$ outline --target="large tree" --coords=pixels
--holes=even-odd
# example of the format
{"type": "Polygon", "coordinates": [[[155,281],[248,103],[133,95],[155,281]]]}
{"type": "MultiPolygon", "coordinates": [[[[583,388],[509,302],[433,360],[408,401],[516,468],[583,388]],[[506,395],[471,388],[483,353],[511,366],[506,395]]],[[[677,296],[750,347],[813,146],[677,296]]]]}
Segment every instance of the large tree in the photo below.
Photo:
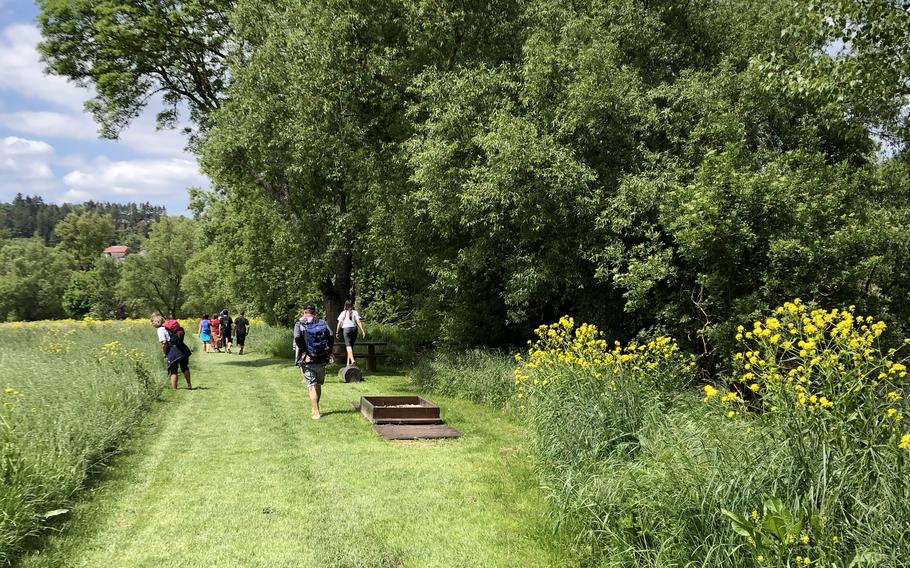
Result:
{"type": "Polygon", "coordinates": [[[484,28],[507,20],[514,8],[510,2],[473,2],[461,9],[441,9],[415,2],[319,2],[292,0],[278,3],[247,3],[236,15],[237,19],[252,23],[241,29],[241,43],[256,45],[250,57],[234,64],[228,102],[212,118],[213,127],[204,140],[203,165],[218,187],[242,199],[265,199],[279,206],[306,251],[301,270],[319,286],[329,319],[338,314],[345,299],[351,297],[354,267],[362,253],[370,217],[406,188],[408,174],[398,157],[399,146],[410,134],[407,112],[411,83],[427,67],[450,68],[462,59],[486,52],[501,57],[496,49],[499,33],[488,34],[489,43],[480,43],[484,28]]]}
{"type": "Polygon", "coordinates": [[[57,224],[54,230],[59,241],[58,248],[71,255],[75,262],[77,267],[83,270],[89,270],[94,264],[96,259],[102,255],[104,249],[111,244],[114,234],[114,226],[110,215],[102,215],[91,212],[82,213],[72,212],[57,224]]]}
{"type": "Polygon", "coordinates": [[[152,227],[149,237],[143,244],[141,253],[128,256],[122,265],[120,288],[121,293],[133,310],[153,310],[165,316],[176,317],[180,312],[185,300],[185,290],[183,284],[187,261],[193,254],[197,237],[194,221],[181,217],[163,217],[152,227]]]}
{"type": "Polygon", "coordinates": [[[61,300],[69,280],[71,260],[64,254],[52,248],[45,246],[41,239],[12,239],[0,240],[0,263],[4,268],[0,273],[0,321],[55,319],[65,316],[61,300]]]}

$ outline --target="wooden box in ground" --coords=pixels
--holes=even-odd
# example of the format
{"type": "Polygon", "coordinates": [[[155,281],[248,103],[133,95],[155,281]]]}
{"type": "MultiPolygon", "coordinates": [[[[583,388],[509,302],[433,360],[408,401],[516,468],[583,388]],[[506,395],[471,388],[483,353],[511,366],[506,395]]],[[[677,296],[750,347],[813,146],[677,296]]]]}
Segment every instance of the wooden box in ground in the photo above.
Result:
{"type": "Polygon", "coordinates": [[[362,396],[360,402],[360,410],[365,417],[375,424],[442,424],[439,407],[427,400],[417,396],[362,396]]]}

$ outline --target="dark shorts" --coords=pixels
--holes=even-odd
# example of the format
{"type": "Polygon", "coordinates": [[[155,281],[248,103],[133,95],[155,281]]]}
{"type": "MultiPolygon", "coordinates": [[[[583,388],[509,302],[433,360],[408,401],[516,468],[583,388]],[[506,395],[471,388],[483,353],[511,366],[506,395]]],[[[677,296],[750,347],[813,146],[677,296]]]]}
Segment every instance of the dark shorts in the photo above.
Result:
{"type": "Polygon", "coordinates": [[[245,344],[245,340],[246,334],[242,334],[238,332],[236,336],[236,343],[238,346],[242,346],[245,344]]]}
{"type": "Polygon", "coordinates": [[[232,330],[229,328],[223,332],[222,335],[222,341],[225,342],[231,342],[232,330]]]}
{"type": "Polygon", "coordinates": [[[325,364],[303,364],[301,368],[303,376],[303,382],[309,387],[319,386],[324,384],[325,376],[325,364]]]}
{"type": "Polygon", "coordinates": [[[344,343],[346,347],[354,347],[357,337],[357,331],[358,331],[356,327],[352,327],[350,328],[343,328],[342,332],[344,339],[344,343]]]}
{"type": "Polygon", "coordinates": [[[189,369],[189,357],[184,357],[179,359],[168,366],[168,374],[170,375],[177,374],[178,369],[186,373],[189,369]]]}

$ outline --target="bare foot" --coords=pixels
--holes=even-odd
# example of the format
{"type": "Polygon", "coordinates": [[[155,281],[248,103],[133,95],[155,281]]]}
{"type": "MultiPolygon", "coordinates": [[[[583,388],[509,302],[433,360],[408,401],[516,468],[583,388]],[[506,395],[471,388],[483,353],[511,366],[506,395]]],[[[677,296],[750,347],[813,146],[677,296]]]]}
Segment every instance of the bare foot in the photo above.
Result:
{"type": "Polygon", "coordinates": [[[319,413],[313,413],[310,417],[314,420],[320,420],[321,416],[319,413]]]}

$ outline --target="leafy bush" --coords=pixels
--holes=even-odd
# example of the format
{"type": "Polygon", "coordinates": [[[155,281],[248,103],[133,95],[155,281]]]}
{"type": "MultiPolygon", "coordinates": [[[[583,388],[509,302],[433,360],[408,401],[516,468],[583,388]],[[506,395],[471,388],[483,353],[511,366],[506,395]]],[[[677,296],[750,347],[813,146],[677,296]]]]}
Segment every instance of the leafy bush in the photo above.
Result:
{"type": "Polygon", "coordinates": [[[458,396],[495,407],[503,407],[509,405],[513,397],[512,364],[509,358],[501,352],[497,351],[477,349],[458,353],[440,352],[433,352],[423,355],[410,373],[412,380],[421,390],[449,396],[458,396]]]}
{"type": "Polygon", "coordinates": [[[385,341],[387,345],[380,347],[379,351],[388,355],[386,361],[393,366],[413,365],[417,359],[417,353],[416,344],[418,337],[416,333],[409,329],[400,325],[367,323],[365,327],[367,334],[367,340],[385,341]]]}
{"type": "Polygon", "coordinates": [[[75,490],[81,486],[89,469],[113,450],[124,433],[138,421],[165,381],[153,376],[160,372],[163,380],[163,360],[154,332],[146,322],[99,324],[90,319],[83,322],[62,323],[52,322],[16,323],[0,325],[0,366],[5,372],[0,399],[0,515],[0,562],[8,560],[26,535],[40,529],[50,517],[66,505],[75,490]]]}

